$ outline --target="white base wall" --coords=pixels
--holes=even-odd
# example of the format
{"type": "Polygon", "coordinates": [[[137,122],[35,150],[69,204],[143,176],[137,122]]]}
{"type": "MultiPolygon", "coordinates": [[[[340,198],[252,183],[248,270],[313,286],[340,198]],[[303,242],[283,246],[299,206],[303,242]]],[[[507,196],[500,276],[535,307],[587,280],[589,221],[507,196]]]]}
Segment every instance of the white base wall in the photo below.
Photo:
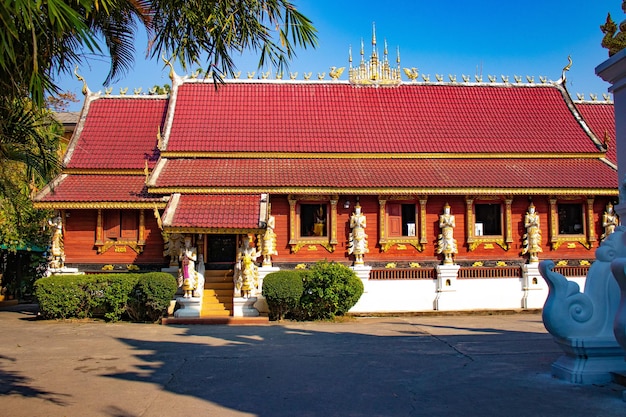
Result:
{"type": "MultiPolygon", "coordinates": [[[[480,310],[499,310],[542,309],[548,294],[548,287],[546,281],[540,280],[529,289],[524,291],[522,278],[490,278],[488,279],[457,279],[454,283],[454,288],[447,291],[437,292],[437,280],[368,280],[365,286],[366,290],[358,302],[349,312],[354,313],[384,313],[419,312],[434,311],[437,305],[439,311],[480,310]]],[[[578,284],[583,289],[586,277],[568,278],[578,284]]]]}

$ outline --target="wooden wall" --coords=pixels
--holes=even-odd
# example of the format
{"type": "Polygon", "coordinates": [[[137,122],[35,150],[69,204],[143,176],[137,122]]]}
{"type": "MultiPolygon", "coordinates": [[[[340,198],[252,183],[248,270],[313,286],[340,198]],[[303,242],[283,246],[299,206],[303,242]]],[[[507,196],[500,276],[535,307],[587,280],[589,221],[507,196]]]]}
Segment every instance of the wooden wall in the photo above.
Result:
{"type": "Polygon", "coordinates": [[[97,210],[65,210],[64,237],[64,244],[66,256],[66,264],[141,264],[146,265],[150,264],[161,265],[166,261],[163,255],[163,240],[155,218],[150,210],[145,210],[145,237],[146,243],[143,252],[139,254],[126,245],[123,253],[112,248],[99,254],[95,245],[97,217],[97,210]]]}
{"type": "MultiPolygon", "coordinates": [[[[383,253],[378,243],[379,233],[379,204],[377,196],[360,196],[360,202],[363,214],[367,216],[367,232],[370,252],[365,257],[365,264],[374,262],[383,263],[396,261],[440,263],[442,257],[436,253],[439,230],[439,216],[443,211],[443,207],[447,202],[451,207],[451,212],[455,215],[456,225],[454,235],[458,245],[458,254],[454,257],[459,262],[471,263],[476,261],[518,263],[525,263],[528,257],[521,255],[523,248],[524,218],[531,200],[527,197],[515,197],[512,202],[511,215],[512,241],[508,250],[496,244],[490,245],[479,244],[472,252],[466,242],[466,204],[464,196],[432,196],[428,198],[426,206],[426,236],[428,241],[421,253],[411,245],[393,246],[383,253]]],[[[343,208],[344,196],[340,197],[337,209],[337,237],[338,243],[333,254],[318,244],[314,249],[306,246],[291,254],[289,243],[289,205],[286,194],[271,196],[272,212],[276,220],[277,243],[279,255],[271,257],[275,263],[307,263],[322,259],[348,262],[354,260],[346,254],[349,231],[349,219],[354,209],[354,197],[350,198],[352,204],[349,210],[343,208]]],[[[539,254],[539,259],[568,260],[592,260],[604,229],[600,223],[608,198],[597,198],[594,202],[593,224],[597,240],[589,250],[579,243],[574,245],[562,244],[553,251],[550,242],[550,203],[548,198],[543,196],[533,196],[532,201],[536,208],[536,212],[540,215],[543,252],[539,254]]],[[[586,199],[583,199],[583,208],[586,214],[586,199]]],[[[418,232],[420,227],[418,218],[418,232]]]]}

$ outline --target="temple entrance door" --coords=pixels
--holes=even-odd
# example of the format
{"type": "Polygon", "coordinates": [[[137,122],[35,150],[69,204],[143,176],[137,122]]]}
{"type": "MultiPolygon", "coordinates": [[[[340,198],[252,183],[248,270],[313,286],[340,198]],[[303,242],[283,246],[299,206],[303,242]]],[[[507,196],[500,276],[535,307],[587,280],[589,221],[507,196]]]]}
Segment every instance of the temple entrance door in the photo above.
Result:
{"type": "Polygon", "coordinates": [[[236,259],[237,243],[237,235],[228,234],[207,235],[207,257],[205,262],[210,269],[231,269],[236,259]]]}

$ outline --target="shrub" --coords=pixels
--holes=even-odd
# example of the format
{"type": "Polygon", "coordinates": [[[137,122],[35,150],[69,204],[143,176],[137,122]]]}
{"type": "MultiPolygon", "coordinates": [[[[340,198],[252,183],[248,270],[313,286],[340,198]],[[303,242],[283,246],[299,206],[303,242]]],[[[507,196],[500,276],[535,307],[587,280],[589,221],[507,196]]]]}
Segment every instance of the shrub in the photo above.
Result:
{"type": "Polygon", "coordinates": [[[151,273],[149,274],[109,274],[87,275],[57,275],[39,279],[35,284],[35,295],[39,304],[40,313],[43,318],[50,319],[82,318],[100,316],[110,321],[120,320],[129,311],[137,312],[139,300],[145,301],[145,307],[141,314],[150,319],[158,314],[162,314],[166,298],[168,305],[176,290],[176,281],[171,275],[164,273],[151,273]]]}
{"type": "Polygon", "coordinates": [[[338,315],[343,315],[355,305],[363,293],[363,285],[361,281],[351,269],[339,263],[323,261],[318,261],[304,276],[304,290],[295,316],[299,319],[306,320],[314,320],[331,319],[338,315]]]}
{"type": "Polygon", "coordinates": [[[139,279],[131,294],[128,304],[127,312],[132,320],[137,321],[147,321],[156,322],[162,318],[177,290],[177,284],[176,280],[171,274],[156,272],[143,274],[139,279]]]}
{"type": "Polygon", "coordinates": [[[34,286],[35,296],[38,301],[40,313],[43,318],[50,319],[64,319],[72,317],[76,317],[80,318],[85,317],[88,312],[88,307],[89,303],[84,290],[85,276],[66,276],[58,275],[39,279],[35,282],[34,286]]]}
{"type": "Polygon", "coordinates": [[[275,320],[282,320],[286,314],[297,306],[303,293],[303,274],[296,271],[279,271],[268,274],[263,281],[263,287],[262,294],[266,299],[270,313],[270,319],[275,320]]]}

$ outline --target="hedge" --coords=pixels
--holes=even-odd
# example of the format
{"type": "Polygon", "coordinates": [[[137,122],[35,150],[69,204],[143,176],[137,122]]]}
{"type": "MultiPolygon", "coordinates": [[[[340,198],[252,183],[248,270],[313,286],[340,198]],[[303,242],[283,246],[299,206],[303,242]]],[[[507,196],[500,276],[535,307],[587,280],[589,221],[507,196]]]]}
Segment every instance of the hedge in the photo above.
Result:
{"type": "Polygon", "coordinates": [[[177,287],[175,277],[166,273],[154,272],[150,273],[76,275],[55,275],[39,279],[35,283],[35,296],[39,305],[40,317],[48,319],[84,318],[101,316],[110,321],[120,320],[127,313],[133,311],[132,319],[142,321],[149,320],[154,321],[162,316],[164,310],[173,297],[177,287]],[[146,310],[139,309],[138,303],[146,303],[146,310]],[[153,319],[157,313],[160,308],[157,319],[153,319]]]}

